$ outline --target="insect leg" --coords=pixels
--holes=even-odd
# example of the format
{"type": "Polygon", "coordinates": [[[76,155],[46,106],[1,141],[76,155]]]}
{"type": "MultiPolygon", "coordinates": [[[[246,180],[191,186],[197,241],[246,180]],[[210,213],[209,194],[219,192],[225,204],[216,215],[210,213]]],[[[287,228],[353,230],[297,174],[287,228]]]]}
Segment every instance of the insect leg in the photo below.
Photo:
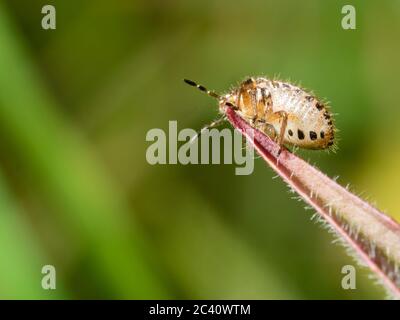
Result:
{"type": "Polygon", "coordinates": [[[269,136],[270,138],[275,140],[276,138],[276,133],[275,129],[272,124],[263,122],[265,123],[260,123],[259,128],[262,132],[269,136]]]}
{"type": "Polygon", "coordinates": [[[281,124],[280,131],[276,138],[276,142],[281,146],[283,145],[283,141],[285,132],[287,127],[288,115],[286,111],[281,110],[268,115],[267,116],[266,120],[268,123],[272,123],[277,121],[282,123],[281,124]]]}
{"type": "Polygon", "coordinates": [[[243,105],[246,106],[251,105],[253,114],[251,115],[253,118],[252,122],[253,126],[257,117],[257,104],[256,85],[256,81],[252,78],[250,78],[241,83],[237,97],[236,105],[239,106],[240,104],[241,99],[243,99],[243,105]]]}
{"type": "Polygon", "coordinates": [[[217,127],[223,123],[226,119],[225,115],[220,118],[214,121],[208,125],[205,126],[200,130],[191,138],[190,143],[192,143],[202,135],[205,131],[210,129],[213,128],[217,127]]]}
{"type": "Polygon", "coordinates": [[[278,139],[278,143],[281,147],[283,145],[283,141],[285,132],[286,130],[288,118],[288,116],[287,112],[283,111],[278,111],[278,112],[273,113],[278,115],[280,121],[282,121],[279,135],[278,139]]]}
{"type": "Polygon", "coordinates": [[[257,92],[255,90],[251,90],[249,93],[251,101],[251,103],[253,111],[253,120],[252,118],[253,124],[254,124],[258,116],[257,101],[257,92]]]}

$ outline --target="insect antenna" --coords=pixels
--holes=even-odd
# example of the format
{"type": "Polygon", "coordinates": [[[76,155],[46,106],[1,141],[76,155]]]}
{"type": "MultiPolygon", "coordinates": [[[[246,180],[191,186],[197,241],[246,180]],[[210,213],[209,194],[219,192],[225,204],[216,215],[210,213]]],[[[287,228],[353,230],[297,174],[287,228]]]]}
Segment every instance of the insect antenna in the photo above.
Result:
{"type": "Polygon", "coordinates": [[[204,92],[208,95],[219,100],[221,98],[218,94],[214,92],[209,90],[203,86],[191,80],[185,79],[183,79],[184,82],[189,85],[197,88],[201,91],[204,92]]]}
{"type": "MultiPolygon", "coordinates": [[[[190,144],[192,143],[202,135],[205,131],[218,126],[225,122],[227,120],[226,115],[222,115],[222,116],[210,124],[204,127],[195,134],[190,140],[190,144]]],[[[183,79],[184,82],[189,85],[197,88],[201,91],[214,98],[221,101],[222,97],[218,94],[214,92],[209,90],[203,86],[191,80],[185,79],[183,79]]],[[[231,103],[227,101],[222,102],[227,106],[235,110],[239,109],[236,106],[231,103]]]]}

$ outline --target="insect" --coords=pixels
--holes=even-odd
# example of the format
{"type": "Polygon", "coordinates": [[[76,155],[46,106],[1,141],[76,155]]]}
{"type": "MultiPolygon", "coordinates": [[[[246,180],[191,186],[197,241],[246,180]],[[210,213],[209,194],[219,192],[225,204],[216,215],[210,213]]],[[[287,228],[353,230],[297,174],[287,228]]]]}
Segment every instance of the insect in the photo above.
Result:
{"type": "Polygon", "coordinates": [[[234,108],[239,115],[251,124],[251,126],[265,133],[277,142],[280,146],[289,145],[307,149],[335,149],[335,128],[332,115],[327,106],[312,94],[299,87],[285,82],[259,77],[246,79],[238,86],[225,95],[220,95],[191,80],[183,79],[186,83],[197,88],[218,100],[222,117],[202,129],[208,129],[217,126],[226,120],[224,113],[226,105],[234,108]]]}

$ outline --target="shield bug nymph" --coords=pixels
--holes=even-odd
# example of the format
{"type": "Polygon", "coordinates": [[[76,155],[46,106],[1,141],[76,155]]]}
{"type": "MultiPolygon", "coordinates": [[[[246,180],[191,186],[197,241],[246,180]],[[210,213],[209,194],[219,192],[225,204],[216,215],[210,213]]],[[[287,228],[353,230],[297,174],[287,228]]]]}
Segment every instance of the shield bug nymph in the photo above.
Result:
{"type": "Polygon", "coordinates": [[[198,84],[193,81],[185,79],[186,83],[199,89],[219,101],[219,107],[222,117],[208,126],[207,128],[215,127],[226,120],[224,112],[226,105],[233,107],[240,115],[253,126],[277,141],[279,145],[290,145],[308,149],[334,149],[335,128],[332,115],[327,106],[312,94],[297,86],[285,82],[260,77],[256,78],[249,78],[225,95],[220,95],[208,90],[203,86],[198,84]]]}

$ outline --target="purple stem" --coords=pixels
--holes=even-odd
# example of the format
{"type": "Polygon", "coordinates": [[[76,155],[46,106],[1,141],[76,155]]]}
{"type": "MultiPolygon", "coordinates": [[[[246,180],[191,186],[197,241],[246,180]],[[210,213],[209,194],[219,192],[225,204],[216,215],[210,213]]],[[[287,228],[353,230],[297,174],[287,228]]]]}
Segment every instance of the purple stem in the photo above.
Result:
{"type": "Polygon", "coordinates": [[[368,203],[356,196],[314,167],[284,148],[279,152],[280,147],[269,137],[258,130],[254,129],[230,107],[226,105],[226,116],[233,126],[242,133],[269,165],[282,177],[285,182],[303,198],[305,202],[312,206],[325,220],[345,241],[371,269],[395,298],[400,299],[400,226],[396,221],[379,211],[368,203]]]}

